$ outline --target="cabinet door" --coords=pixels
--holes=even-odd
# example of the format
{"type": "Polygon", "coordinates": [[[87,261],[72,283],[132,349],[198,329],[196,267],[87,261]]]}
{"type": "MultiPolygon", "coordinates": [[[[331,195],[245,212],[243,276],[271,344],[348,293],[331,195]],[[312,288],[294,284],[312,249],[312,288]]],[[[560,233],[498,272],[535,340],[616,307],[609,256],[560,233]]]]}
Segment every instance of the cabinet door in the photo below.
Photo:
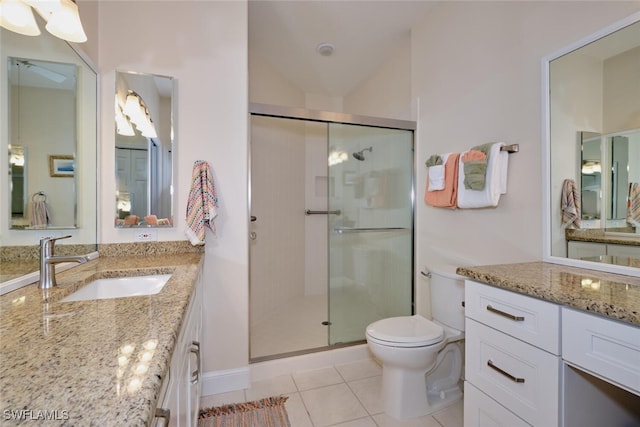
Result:
{"type": "Polygon", "coordinates": [[[590,257],[602,256],[607,254],[607,245],[603,243],[595,243],[575,241],[568,241],[568,254],[569,258],[576,259],[580,259],[590,257]]]}
{"type": "Polygon", "coordinates": [[[532,426],[483,393],[467,381],[464,390],[464,427],[530,427],[532,426]]]}
{"type": "Polygon", "coordinates": [[[190,337],[190,343],[188,359],[189,361],[189,376],[188,380],[189,386],[189,425],[195,427],[197,424],[201,391],[201,374],[202,370],[201,357],[202,327],[202,300],[201,296],[202,290],[202,283],[201,276],[199,276],[197,285],[193,296],[193,305],[189,314],[189,321],[188,325],[190,337]]]}
{"type": "Polygon", "coordinates": [[[635,394],[640,396],[640,328],[632,325],[607,319],[566,308],[562,308],[562,322],[563,358],[568,362],[584,369],[635,394]]]}

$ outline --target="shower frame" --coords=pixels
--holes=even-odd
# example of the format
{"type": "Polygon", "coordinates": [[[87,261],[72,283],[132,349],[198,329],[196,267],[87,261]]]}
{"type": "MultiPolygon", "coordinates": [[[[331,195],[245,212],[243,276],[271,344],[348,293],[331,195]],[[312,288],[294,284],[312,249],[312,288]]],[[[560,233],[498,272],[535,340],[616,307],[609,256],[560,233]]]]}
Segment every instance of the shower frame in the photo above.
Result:
{"type": "MultiPolygon", "coordinates": [[[[249,103],[249,116],[257,116],[286,119],[334,124],[340,124],[411,131],[413,135],[411,145],[412,151],[415,152],[415,133],[417,129],[416,122],[403,120],[325,111],[308,109],[297,107],[288,107],[259,103],[249,103]]],[[[411,314],[415,313],[415,210],[415,157],[414,159],[411,174],[411,255],[411,314]]],[[[324,351],[366,343],[365,340],[346,343],[332,344],[322,347],[317,347],[279,354],[251,358],[251,342],[249,342],[249,362],[254,363],[288,357],[324,351]]],[[[248,167],[248,212],[249,222],[247,226],[251,227],[250,222],[256,220],[252,215],[252,142],[249,146],[248,167]]],[[[247,243],[249,257],[251,257],[250,239],[247,243]]],[[[251,284],[251,269],[249,269],[249,284],[251,284]]],[[[251,300],[251,286],[249,286],[249,300],[251,300]]],[[[249,310],[249,316],[253,316],[249,310]]]]}

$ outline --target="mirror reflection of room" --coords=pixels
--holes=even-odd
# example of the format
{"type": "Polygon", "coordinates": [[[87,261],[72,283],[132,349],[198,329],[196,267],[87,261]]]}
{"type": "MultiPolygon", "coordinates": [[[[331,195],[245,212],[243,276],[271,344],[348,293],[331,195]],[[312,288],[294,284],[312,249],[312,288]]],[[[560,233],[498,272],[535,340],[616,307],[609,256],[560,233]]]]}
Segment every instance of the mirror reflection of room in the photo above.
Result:
{"type": "Polygon", "coordinates": [[[76,123],[77,65],[10,57],[8,61],[10,142],[9,149],[11,206],[11,229],[76,228],[76,207],[75,158],[77,134],[76,123]]]}
{"type": "Polygon", "coordinates": [[[554,59],[549,63],[550,125],[552,233],[552,255],[573,258],[571,246],[576,246],[582,237],[591,239],[580,244],[594,246],[593,239],[597,238],[599,254],[610,255],[615,244],[612,239],[623,238],[626,246],[634,246],[632,254],[636,259],[637,246],[635,242],[640,242],[640,212],[633,213],[633,205],[640,205],[640,195],[633,189],[640,187],[640,87],[637,82],[640,71],[640,23],[636,22],[610,34],[554,59]],[[561,223],[562,211],[560,184],[565,180],[575,180],[579,189],[581,208],[579,229],[570,229],[561,223]]]}
{"type": "Polygon", "coordinates": [[[115,102],[116,136],[115,158],[116,166],[116,227],[169,227],[173,225],[171,196],[172,190],[172,119],[171,78],[144,74],[118,72],[115,102]]]}

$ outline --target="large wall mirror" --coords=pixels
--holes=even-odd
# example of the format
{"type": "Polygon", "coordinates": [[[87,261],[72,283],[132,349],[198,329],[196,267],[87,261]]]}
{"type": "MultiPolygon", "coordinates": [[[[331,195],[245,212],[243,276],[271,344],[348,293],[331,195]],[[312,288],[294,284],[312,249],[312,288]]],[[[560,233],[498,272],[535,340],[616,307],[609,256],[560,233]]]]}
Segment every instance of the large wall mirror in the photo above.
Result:
{"type": "MultiPolygon", "coordinates": [[[[69,235],[73,237],[62,241],[61,245],[82,245],[95,250],[97,240],[97,73],[87,57],[64,41],[45,32],[36,37],[25,36],[0,28],[0,145],[0,173],[3,177],[0,186],[0,244],[4,260],[9,252],[37,248],[40,237],[69,235]]],[[[26,273],[38,269],[31,263],[25,263],[26,273]]],[[[18,273],[21,261],[14,261],[10,267],[18,273]]],[[[5,265],[3,261],[0,282],[4,281],[5,265]]]]}
{"type": "Polygon", "coordinates": [[[640,185],[640,12],[632,16],[545,59],[548,86],[545,91],[547,98],[548,173],[547,178],[548,197],[545,218],[548,240],[545,244],[545,258],[564,263],[615,272],[637,275],[640,264],[640,217],[628,208],[639,201],[633,189],[640,185]],[[579,221],[571,222],[564,220],[562,207],[563,185],[566,180],[574,181],[580,204],[579,221]],[[571,250],[574,236],[582,236],[578,240],[591,243],[590,239],[582,240],[586,235],[595,236],[598,250],[588,256],[577,255],[571,250]],[[624,248],[624,256],[610,256],[620,249],[624,248]]]}
{"type": "Polygon", "coordinates": [[[127,72],[117,72],[115,104],[115,120],[116,209],[115,220],[115,227],[173,227],[173,185],[172,181],[174,149],[173,132],[173,79],[169,77],[127,72]]]}
{"type": "Polygon", "coordinates": [[[11,211],[10,228],[14,230],[47,229],[72,229],[77,227],[76,167],[77,91],[77,64],[64,63],[9,57],[7,66],[9,87],[8,93],[10,173],[9,189],[11,196],[11,211]]]}

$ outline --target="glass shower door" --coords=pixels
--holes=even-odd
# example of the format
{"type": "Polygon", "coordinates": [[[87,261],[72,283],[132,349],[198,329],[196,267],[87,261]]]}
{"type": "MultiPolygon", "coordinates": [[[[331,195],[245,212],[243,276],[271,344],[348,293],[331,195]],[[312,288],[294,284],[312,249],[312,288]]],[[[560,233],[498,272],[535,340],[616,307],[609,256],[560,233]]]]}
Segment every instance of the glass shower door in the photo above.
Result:
{"type": "Polygon", "coordinates": [[[412,131],[332,123],[329,126],[329,171],[328,175],[329,195],[329,211],[339,211],[339,215],[329,215],[328,222],[329,254],[329,345],[365,340],[366,325],[382,318],[412,314],[413,299],[413,135],[412,131]]]}

